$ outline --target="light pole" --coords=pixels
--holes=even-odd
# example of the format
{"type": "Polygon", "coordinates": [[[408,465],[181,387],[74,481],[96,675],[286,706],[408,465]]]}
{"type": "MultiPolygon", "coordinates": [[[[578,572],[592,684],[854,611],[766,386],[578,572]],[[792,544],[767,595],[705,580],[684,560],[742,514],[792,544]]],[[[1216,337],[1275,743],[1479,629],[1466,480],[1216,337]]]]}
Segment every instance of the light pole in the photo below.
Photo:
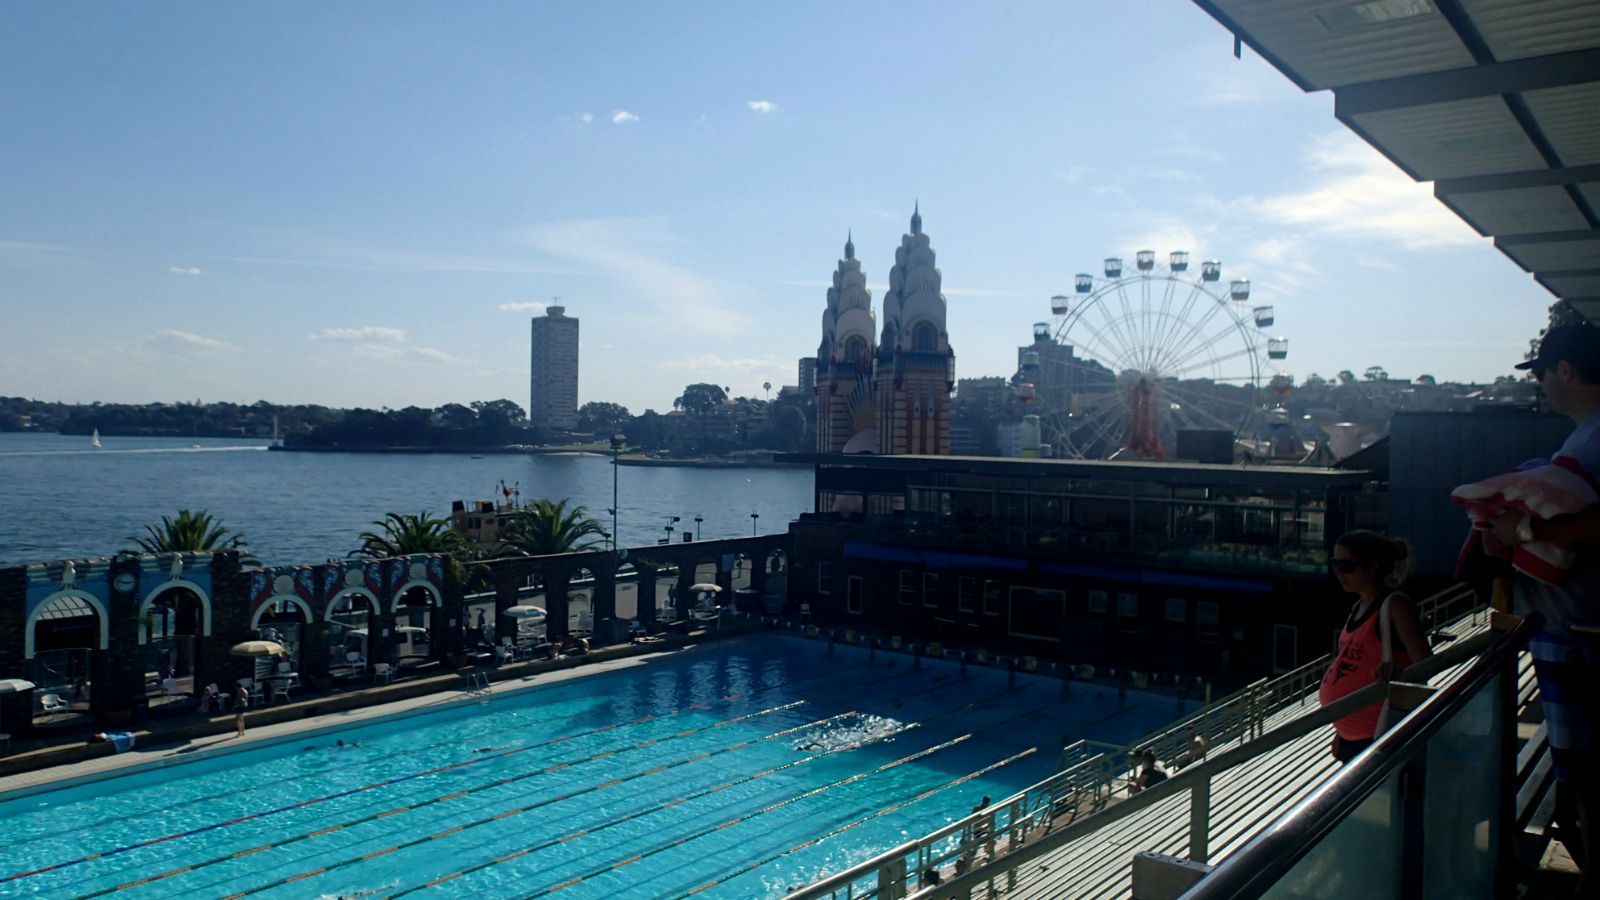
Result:
{"type": "Polygon", "coordinates": [[[610,439],[610,446],[613,452],[613,503],[610,511],[613,521],[610,543],[614,551],[617,545],[618,525],[618,498],[619,454],[625,440],[624,434],[614,433],[610,439]]]}
{"type": "Polygon", "coordinates": [[[676,516],[670,516],[668,523],[664,526],[666,533],[666,539],[664,543],[671,545],[672,535],[674,530],[674,524],[680,521],[680,517],[676,516]]]}
{"type": "Polygon", "coordinates": [[[695,531],[695,540],[698,541],[701,539],[701,525],[703,522],[703,515],[697,515],[693,518],[696,524],[695,531]]]}
{"type": "Polygon", "coordinates": [[[759,517],[759,512],[753,509],[750,515],[752,522],[752,537],[757,536],[757,525],[759,517]]]}

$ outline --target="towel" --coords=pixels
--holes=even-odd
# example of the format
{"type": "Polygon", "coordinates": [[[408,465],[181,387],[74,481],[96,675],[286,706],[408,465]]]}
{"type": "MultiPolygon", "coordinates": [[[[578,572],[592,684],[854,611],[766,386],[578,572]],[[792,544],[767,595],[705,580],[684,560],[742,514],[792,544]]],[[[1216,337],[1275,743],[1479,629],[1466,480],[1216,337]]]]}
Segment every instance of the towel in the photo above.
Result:
{"type": "MultiPolygon", "coordinates": [[[[1583,510],[1600,499],[1579,462],[1571,456],[1559,455],[1547,462],[1525,463],[1514,471],[1455,488],[1451,495],[1453,502],[1464,507],[1475,529],[1488,531],[1496,517],[1509,510],[1544,520],[1583,510]]],[[[1577,555],[1558,546],[1542,541],[1523,543],[1515,548],[1511,562],[1516,569],[1543,582],[1557,585],[1577,555]]]]}
{"type": "Polygon", "coordinates": [[[106,732],[106,739],[113,745],[115,752],[119,753],[124,752],[133,748],[135,744],[135,737],[132,733],[126,732],[106,732]]]}

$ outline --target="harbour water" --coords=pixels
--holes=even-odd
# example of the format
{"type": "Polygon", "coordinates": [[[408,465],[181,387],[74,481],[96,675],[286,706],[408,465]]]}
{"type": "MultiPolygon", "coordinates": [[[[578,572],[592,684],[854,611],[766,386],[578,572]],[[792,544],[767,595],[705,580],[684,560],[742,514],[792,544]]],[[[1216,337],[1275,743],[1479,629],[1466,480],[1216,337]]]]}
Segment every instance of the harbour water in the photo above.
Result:
{"type": "MultiPolygon", "coordinates": [[[[132,546],[131,536],[179,509],[206,510],[246,538],[252,551],[267,565],[313,562],[344,556],[359,544],[358,535],[389,512],[447,514],[452,500],[491,499],[500,481],[520,486],[521,497],[572,498],[609,530],[613,467],[606,457],[431,454],[367,454],[268,452],[264,441],[218,439],[102,437],[100,450],[82,436],[0,433],[0,564],[107,555],[132,546]]],[[[812,472],[802,468],[701,469],[624,466],[618,471],[619,531],[623,546],[641,546],[666,537],[668,520],[676,515],[675,539],[701,515],[700,533],[705,539],[778,532],[812,503],[812,472]]]]}

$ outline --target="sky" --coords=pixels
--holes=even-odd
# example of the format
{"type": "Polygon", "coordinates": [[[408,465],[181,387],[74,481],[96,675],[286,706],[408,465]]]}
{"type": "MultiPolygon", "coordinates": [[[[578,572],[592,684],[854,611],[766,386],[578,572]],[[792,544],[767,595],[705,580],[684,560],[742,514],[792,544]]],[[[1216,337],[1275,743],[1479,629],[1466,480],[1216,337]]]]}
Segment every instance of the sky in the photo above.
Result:
{"type": "Polygon", "coordinates": [[[1333,118],[1331,93],[1305,94],[1251,52],[1235,60],[1230,35],[1190,2],[634,3],[540,3],[12,4],[0,39],[0,285],[0,394],[72,402],[238,401],[399,408],[502,398],[528,404],[529,318],[556,301],[581,322],[580,398],[666,411],[686,383],[708,380],[749,396],[796,381],[796,360],[817,350],[826,287],[850,232],[878,304],[915,203],[938,256],[959,376],[1008,375],[1054,293],[1071,293],[1073,275],[1143,248],[1222,260],[1224,279],[1247,276],[1291,350],[1277,370],[1301,377],[1380,365],[1393,376],[1483,381],[1509,372],[1544,321],[1553,296],[1333,118]]]}

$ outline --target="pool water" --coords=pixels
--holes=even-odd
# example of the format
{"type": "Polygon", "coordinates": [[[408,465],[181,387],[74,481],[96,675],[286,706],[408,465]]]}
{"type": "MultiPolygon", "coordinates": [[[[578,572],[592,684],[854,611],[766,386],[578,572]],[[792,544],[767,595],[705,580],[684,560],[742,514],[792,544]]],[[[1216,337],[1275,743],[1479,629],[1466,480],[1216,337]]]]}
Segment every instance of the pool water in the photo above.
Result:
{"type": "Polygon", "coordinates": [[[489,701],[461,700],[439,710],[139,772],[0,802],[0,895],[157,897],[176,896],[348,897],[359,896],[602,897],[771,897],[960,818],[984,795],[999,799],[1050,774],[1064,738],[1127,742],[1162,725],[1177,713],[1172,699],[1131,692],[1119,707],[1113,690],[1077,685],[1067,698],[1056,681],[934,662],[915,667],[910,659],[788,638],[750,638],[653,659],[639,666],[511,693],[502,685],[489,701]]]}

